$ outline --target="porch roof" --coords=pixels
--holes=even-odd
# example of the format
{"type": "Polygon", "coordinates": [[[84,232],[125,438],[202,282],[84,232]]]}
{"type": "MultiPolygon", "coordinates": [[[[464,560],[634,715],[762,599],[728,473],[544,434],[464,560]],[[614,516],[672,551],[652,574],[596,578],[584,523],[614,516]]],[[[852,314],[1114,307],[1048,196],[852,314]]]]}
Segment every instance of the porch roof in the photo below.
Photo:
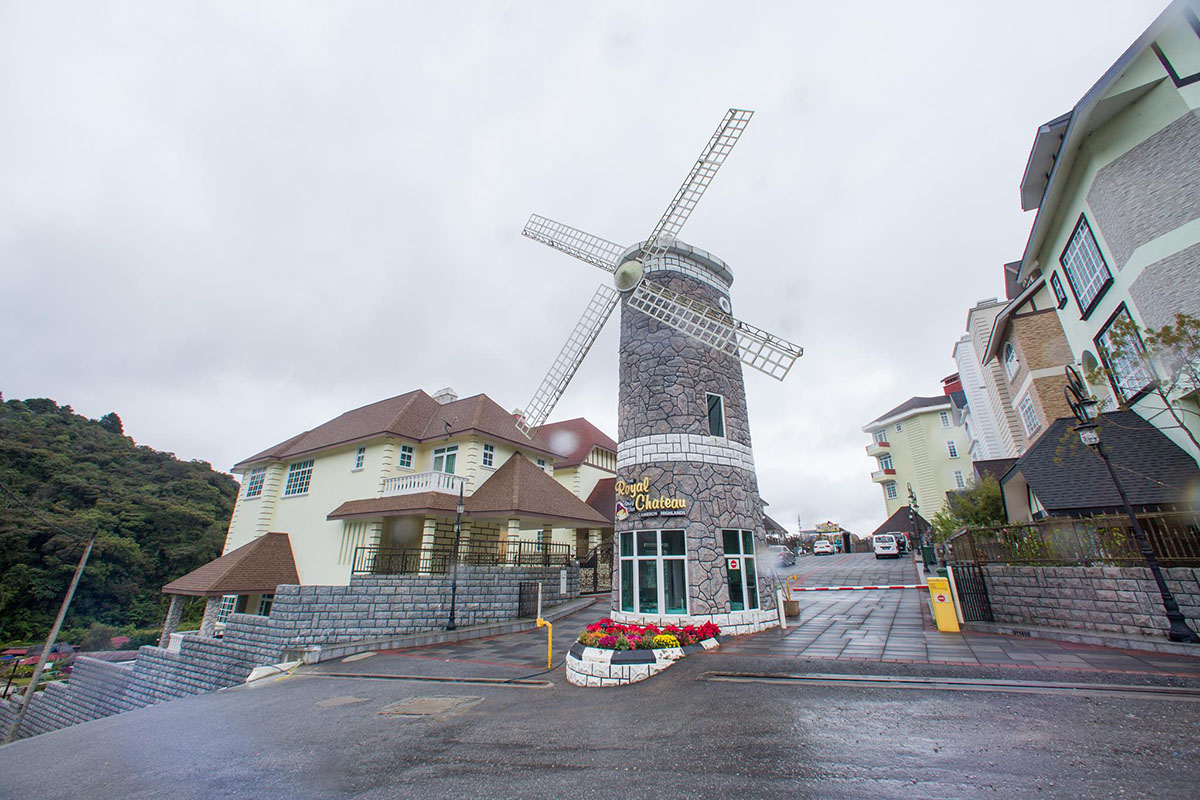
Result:
{"type": "Polygon", "coordinates": [[[273,592],[279,584],[300,584],[288,533],[269,532],[165,585],[161,591],[165,594],[212,597],[227,594],[251,594],[263,592],[273,592]]]}

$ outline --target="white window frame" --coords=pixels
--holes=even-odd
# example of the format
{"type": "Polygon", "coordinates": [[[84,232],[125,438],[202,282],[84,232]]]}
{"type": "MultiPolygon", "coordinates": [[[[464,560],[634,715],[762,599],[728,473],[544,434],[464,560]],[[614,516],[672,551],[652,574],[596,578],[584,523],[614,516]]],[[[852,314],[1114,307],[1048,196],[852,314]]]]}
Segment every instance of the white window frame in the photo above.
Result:
{"type": "Polygon", "coordinates": [[[1011,342],[1006,342],[1003,349],[1003,362],[1005,373],[1009,381],[1011,382],[1019,370],[1020,366],[1019,360],[1016,354],[1016,350],[1014,346],[1011,342]]]}
{"type": "Polygon", "coordinates": [[[269,616],[273,606],[274,594],[272,593],[267,593],[260,596],[256,614],[259,616],[269,616]]]}
{"type": "Polygon", "coordinates": [[[288,497],[305,495],[309,491],[314,463],[313,458],[302,462],[294,462],[289,465],[283,496],[288,497]]]}
{"type": "Polygon", "coordinates": [[[902,430],[902,424],[900,423],[896,423],[895,428],[896,432],[901,432],[902,430]]]}
{"type": "Polygon", "coordinates": [[[1123,302],[1117,309],[1097,335],[1095,341],[1115,395],[1122,402],[1127,403],[1150,385],[1153,381],[1153,377],[1145,365],[1143,355],[1144,347],[1136,334],[1132,353],[1127,351],[1115,352],[1108,342],[1108,337],[1116,320],[1123,317],[1132,323],[1132,318],[1123,302]]]}
{"type": "Polygon", "coordinates": [[[740,568],[740,574],[743,602],[743,608],[736,610],[732,608],[732,597],[730,611],[731,615],[753,611],[761,609],[761,598],[757,583],[759,574],[755,550],[757,545],[754,539],[752,531],[733,529],[722,529],[722,552],[726,562],[725,578],[728,586],[728,561],[732,558],[740,559],[743,563],[740,568]],[[738,532],[739,553],[732,554],[724,550],[724,535],[726,530],[738,532]],[[746,565],[753,562],[755,577],[755,597],[753,607],[746,600],[749,590],[746,565]],[[747,534],[749,534],[751,552],[745,553],[745,543],[747,534]]]}
{"type": "Polygon", "coordinates": [[[1027,436],[1031,436],[1041,429],[1042,425],[1038,417],[1037,412],[1030,394],[1026,393],[1017,403],[1017,410],[1020,417],[1027,436]]]}
{"type": "Polygon", "coordinates": [[[415,448],[410,445],[402,444],[400,447],[397,464],[398,467],[404,469],[412,469],[415,457],[415,448]]]}
{"type": "Polygon", "coordinates": [[[879,470],[894,469],[892,457],[890,453],[879,457],[878,461],[879,470]]]}
{"type": "Polygon", "coordinates": [[[958,458],[959,456],[955,442],[951,441],[947,441],[947,446],[948,454],[950,458],[958,458]]]}
{"type": "Polygon", "coordinates": [[[251,469],[246,478],[246,486],[243,497],[249,499],[261,497],[265,480],[266,467],[257,467],[251,469]]]}
{"type": "Polygon", "coordinates": [[[875,431],[873,435],[875,443],[886,443],[887,441],[886,429],[880,429],[882,430],[875,431]]]}
{"type": "Polygon", "coordinates": [[[720,438],[727,438],[727,421],[724,407],[725,403],[725,398],[721,395],[716,393],[706,392],[705,415],[706,425],[709,435],[720,438]],[[721,429],[719,433],[713,432],[712,427],[712,415],[710,406],[712,398],[716,398],[719,404],[718,409],[720,412],[720,425],[721,429]]]}
{"type": "Polygon", "coordinates": [[[482,446],[482,452],[481,463],[484,468],[494,468],[495,460],[495,450],[494,445],[485,442],[482,446]]]}
{"type": "Polygon", "coordinates": [[[959,489],[966,489],[966,484],[963,472],[960,470],[956,470],[953,472],[956,488],[959,489]]]}
{"type": "Polygon", "coordinates": [[[1070,285],[1083,319],[1087,318],[1112,282],[1111,272],[1099,249],[1098,243],[1085,216],[1081,214],[1074,231],[1059,259],[1070,285]]]}
{"type": "Polygon", "coordinates": [[[951,427],[951,421],[950,417],[949,412],[945,411],[940,411],[939,415],[941,422],[943,428],[947,428],[951,427]]]}
{"type": "Polygon", "coordinates": [[[883,484],[885,496],[888,499],[896,499],[898,496],[897,486],[895,481],[888,481],[883,484]]]}
{"type": "Polygon", "coordinates": [[[355,456],[355,463],[352,471],[360,471],[364,468],[366,448],[364,445],[357,448],[355,456]]]}
{"type": "Polygon", "coordinates": [[[431,462],[431,471],[446,474],[456,474],[455,470],[457,459],[458,445],[450,445],[434,449],[432,453],[431,462]],[[444,469],[448,464],[450,469],[444,469]]]}
{"type": "Polygon", "coordinates": [[[223,627],[226,623],[231,614],[235,612],[239,596],[236,594],[227,594],[222,596],[217,611],[215,620],[216,624],[223,627]]]}
{"type": "Polygon", "coordinates": [[[624,613],[642,613],[665,617],[687,616],[690,605],[689,597],[690,593],[687,564],[687,529],[673,528],[626,531],[618,533],[619,553],[618,578],[618,604],[623,610],[625,582],[627,578],[623,565],[629,565],[630,571],[632,609],[624,613]],[[663,563],[668,561],[678,561],[683,563],[683,594],[684,606],[682,611],[666,611],[666,574],[663,563]],[[657,592],[656,611],[642,611],[640,605],[640,571],[644,564],[653,563],[656,574],[656,586],[657,592]],[[678,532],[683,535],[683,554],[663,555],[663,532],[678,532]],[[655,533],[655,554],[642,555],[637,554],[638,534],[655,533]],[[632,552],[626,552],[621,539],[628,533],[632,552]]]}

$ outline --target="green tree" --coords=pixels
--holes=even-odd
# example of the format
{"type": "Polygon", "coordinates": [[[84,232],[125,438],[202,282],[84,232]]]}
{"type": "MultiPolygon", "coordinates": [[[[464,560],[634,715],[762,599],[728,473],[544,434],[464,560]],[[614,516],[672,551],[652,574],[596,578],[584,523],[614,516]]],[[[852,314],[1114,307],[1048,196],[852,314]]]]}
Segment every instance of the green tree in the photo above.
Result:
{"type": "Polygon", "coordinates": [[[990,476],[986,476],[971,488],[947,494],[947,504],[930,519],[937,541],[943,541],[955,532],[964,527],[975,528],[1004,524],[1006,520],[1004,510],[1001,488],[997,480],[990,476]]]}

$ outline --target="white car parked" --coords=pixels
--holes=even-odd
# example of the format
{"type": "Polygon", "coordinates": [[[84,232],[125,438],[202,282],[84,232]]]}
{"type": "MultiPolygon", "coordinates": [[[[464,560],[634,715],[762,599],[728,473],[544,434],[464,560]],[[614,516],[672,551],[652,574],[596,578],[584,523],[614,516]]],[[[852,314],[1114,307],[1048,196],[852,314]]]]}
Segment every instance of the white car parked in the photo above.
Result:
{"type": "Polygon", "coordinates": [[[831,555],[835,553],[835,550],[832,543],[827,540],[818,540],[813,544],[812,555],[831,555]]]}
{"type": "Polygon", "coordinates": [[[878,534],[873,537],[873,548],[876,559],[887,558],[900,558],[899,546],[895,537],[891,534],[878,534]]]}

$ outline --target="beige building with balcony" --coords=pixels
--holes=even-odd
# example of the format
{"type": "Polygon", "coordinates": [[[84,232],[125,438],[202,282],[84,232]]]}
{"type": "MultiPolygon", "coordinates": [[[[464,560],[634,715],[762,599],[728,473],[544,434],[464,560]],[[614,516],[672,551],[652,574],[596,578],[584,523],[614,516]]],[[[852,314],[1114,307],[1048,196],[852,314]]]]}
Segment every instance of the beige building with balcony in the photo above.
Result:
{"type": "Polygon", "coordinates": [[[378,552],[452,547],[457,506],[461,492],[464,508],[461,526],[462,552],[498,551],[526,544],[575,548],[581,542],[597,542],[605,529],[611,532],[612,519],[584,502],[600,480],[613,475],[617,449],[611,439],[582,419],[544,427],[529,440],[516,428],[514,416],[483,394],[461,400],[448,388],[433,396],[418,390],[356,409],[247,458],[232,468],[242,481],[223,553],[229,553],[271,531],[288,533],[301,584],[346,585],[357,560],[378,552]]]}
{"type": "Polygon", "coordinates": [[[909,503],[908,486],[912,486],[922,516],[928,519],[944,506],[946,492],[967,487],[971,481],[972,471],[968,438],[963,428],[954,424],[951,400],[944,396],[914,397],[885,413],[861,429],[873,437],[865,452],[877,461],[871,478],[882,490],[888,517],[909,503]]]}

